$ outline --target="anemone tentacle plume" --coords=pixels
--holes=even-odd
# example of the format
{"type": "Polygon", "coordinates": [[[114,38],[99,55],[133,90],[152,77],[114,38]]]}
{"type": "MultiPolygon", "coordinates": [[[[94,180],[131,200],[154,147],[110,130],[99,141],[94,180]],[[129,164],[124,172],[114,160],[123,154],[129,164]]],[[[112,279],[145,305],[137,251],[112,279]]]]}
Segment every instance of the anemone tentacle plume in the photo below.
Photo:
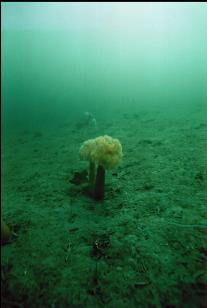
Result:
{"type": "Polygon", "coordinates": [[[101,136],[94,139],[90,139],[84,142],[80,149],[80,155],[81,159],[92,161],[103,166],[106,169],[111,169],[120,163],[121,160],[123,155],[122,152],[122,148],[121,144],[118,139],[115,139],[107,135],[103,136],[101,136]]]}

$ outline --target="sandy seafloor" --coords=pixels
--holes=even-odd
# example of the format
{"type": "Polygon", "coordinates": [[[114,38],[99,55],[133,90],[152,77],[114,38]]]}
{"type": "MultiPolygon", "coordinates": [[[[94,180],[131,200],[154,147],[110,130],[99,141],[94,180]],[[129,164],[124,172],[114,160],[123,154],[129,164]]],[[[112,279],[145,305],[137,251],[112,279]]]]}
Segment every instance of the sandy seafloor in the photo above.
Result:
{"type": "Polygon", "coordinates": [[[172,307],[206,307],[207,299],[207,209],[206,201],[207,183],[207,130],[206,111],[200,106],[188,109],[148,110],[142,109],[115,112],[105,118],[97,116],[98,127],[83,125],[81,118],[69,120],[50,128],[16,130],[7,134],[2,147],[2,212],[4,219],[17,235],[10,244],[2,246],[1,271],[2,293],[2,307],[172,307]],[[122,163],[115,169],[107,172],[105,201],[101,202],[95,201],[83,193],[82,185],[76,185],[70,182],[75,173],[87,169],[88,163],[79,159],[79,149],[83,141],[105,134],[118,138],[122,144],[124,154],[122,163]]]}

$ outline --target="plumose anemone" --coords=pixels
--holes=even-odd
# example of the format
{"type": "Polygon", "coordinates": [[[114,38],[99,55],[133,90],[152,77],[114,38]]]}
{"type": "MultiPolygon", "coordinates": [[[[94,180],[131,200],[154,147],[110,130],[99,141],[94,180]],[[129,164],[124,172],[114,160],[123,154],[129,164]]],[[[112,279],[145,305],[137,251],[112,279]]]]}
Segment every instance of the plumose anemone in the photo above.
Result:
{"type": "Polygon", "coordinates": [[[84,142],[80,149],[80,157],[81,159],[89,161],[89,181],[92,192],[95,199],[100,200],[104,198],[105,171],[105,170],[109,170],[113,168],[119,164],[123,155],[122,152],[122,146],[119,140],[106,135],[91,139],[84,142]]]}

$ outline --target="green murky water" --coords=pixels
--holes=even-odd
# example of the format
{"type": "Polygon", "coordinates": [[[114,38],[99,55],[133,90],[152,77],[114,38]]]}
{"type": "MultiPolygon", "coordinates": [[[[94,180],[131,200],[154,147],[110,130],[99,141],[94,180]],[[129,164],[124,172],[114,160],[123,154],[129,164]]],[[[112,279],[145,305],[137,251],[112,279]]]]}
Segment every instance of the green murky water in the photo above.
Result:
{"type": "Polygon", "coordinates": [[[206,273],[206,240],[207,218],[206,211],[207,163],[207,3],[45,3],[10,3],[2,2],[1,48],[2,54],[1,86],[2,110],[1,114],[2,142],[2,216],[16,235],[8,245],[2,246],[2,307],[205,307],[207,278],[206,273]],[[123,148],[123,161],[117,168],[106,172],[105,199],[99,203],[85,193],[88,163],[79,159],[79,150],[83,141],[106,134],[119,139],[123,148]]]}

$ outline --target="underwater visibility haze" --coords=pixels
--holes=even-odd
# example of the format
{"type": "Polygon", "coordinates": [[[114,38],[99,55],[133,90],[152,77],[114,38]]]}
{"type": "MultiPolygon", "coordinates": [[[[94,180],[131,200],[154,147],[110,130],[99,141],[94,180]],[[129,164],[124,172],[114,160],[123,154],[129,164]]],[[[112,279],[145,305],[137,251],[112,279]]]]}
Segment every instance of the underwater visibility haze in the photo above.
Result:
{"type": "Polygon", "coordinates": [[[206,307],[207,295],[207,98],[207,4],[200,2],[119,2],[115,3],[103,2],[1,2],[1,9],[1,177],[2,223],[1,230],[2,250],[1,259],[2,307],[206,307]]]}

